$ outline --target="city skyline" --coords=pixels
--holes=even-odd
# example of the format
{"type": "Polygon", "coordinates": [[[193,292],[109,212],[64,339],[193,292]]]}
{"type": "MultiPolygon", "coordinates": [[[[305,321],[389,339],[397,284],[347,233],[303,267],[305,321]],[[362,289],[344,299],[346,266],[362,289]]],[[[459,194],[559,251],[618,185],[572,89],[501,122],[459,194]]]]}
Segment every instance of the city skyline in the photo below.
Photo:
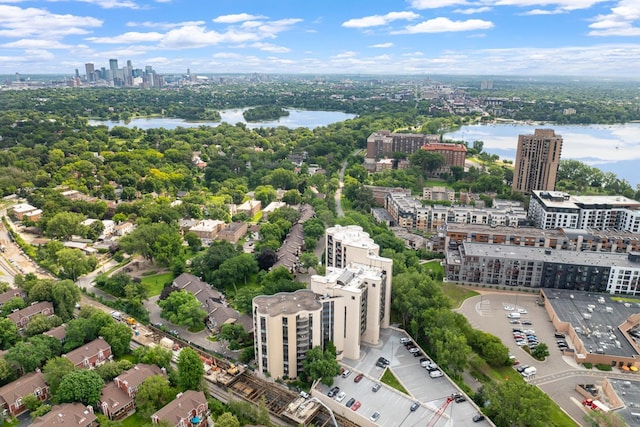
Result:
{"type": "Polygon", "coordinates": [[[413,74],[446,74],[619,77],[636,77],[640,64],[640,4],[634,0],[395,0],[370,4],[352,1],[344,3],[332,1],[313,4],[283,0],[268,2],[237,1],[203,9],[203,3],[189,0],[0,0],[0,74],[72,74],[76,68],[84,75],[84,63],[102,64],[113,58],[129,59],[140,66],[151,65],[161,73],[185,73],[188,68],[194,73],[413,74]]]}

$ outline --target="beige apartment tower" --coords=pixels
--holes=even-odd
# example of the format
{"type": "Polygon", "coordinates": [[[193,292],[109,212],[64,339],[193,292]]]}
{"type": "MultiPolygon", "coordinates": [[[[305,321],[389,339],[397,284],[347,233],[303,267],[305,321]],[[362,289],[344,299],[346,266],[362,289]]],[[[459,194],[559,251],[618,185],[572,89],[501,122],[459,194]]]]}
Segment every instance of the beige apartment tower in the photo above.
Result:
{"type": "Polygon", "coordinates": [[[515,191],[530,195],[534,190],[551,191],[555,190],[556,177],[560,159],[563,141],[562,136],[555,134],[554,130],[548,129],[536,129],[533,135],[519,135],[512,188],[515,191]]]}
{"type": "Polygon", "coordinates": [[[318,300],[316,294],[310,290],[303,289],[290,293],[280,293],[268,296],[257,296],[253,300],[254,340],[255,355],[259,371],[274,378],[296,378],[303,369],[302,363],[306,356],[307,351],[315,346],[322,345],[322,314],[323,306],[318,300]]]}

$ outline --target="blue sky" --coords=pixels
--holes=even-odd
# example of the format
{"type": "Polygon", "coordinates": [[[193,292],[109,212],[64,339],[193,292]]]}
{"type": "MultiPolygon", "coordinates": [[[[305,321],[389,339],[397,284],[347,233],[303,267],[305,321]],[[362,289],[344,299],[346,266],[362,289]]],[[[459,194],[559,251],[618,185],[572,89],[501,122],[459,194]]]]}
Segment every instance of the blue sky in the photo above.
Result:
{"type": "Polygon", "coordinates": [[[151,64],[159,73],[185,72],[188,67],[195,73],[299,73],[322,74],[348,73],[381,74],[548,75],[611,77],[638,77],[640,68],[640,0],[252,0],[0,0],[0,74],[40,73],[72,74],[77,67],[83,75],[85,61],[108,68],[109,58],[118,58],[122,67],[129,58],[137,69],[151,64]]]}

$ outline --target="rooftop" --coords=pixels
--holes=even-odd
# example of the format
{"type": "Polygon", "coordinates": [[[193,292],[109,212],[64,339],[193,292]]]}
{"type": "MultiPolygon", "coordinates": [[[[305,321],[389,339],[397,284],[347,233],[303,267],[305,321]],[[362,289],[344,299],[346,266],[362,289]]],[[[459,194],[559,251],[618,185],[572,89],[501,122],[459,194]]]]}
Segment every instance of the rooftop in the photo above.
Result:
{"type": "Polygon", "coordinates": [[[91,407],[86,407],[80,403],[64,403],[66,404],[57,405],[52,407],[50,412],[42,416],[37,418],[32,422],[31,427],[37,427],[64,426],[72,425],[82,427],[91,425],[96,421],[96,417],[91,407]]]}
{"type": "Polygon", "coordinates": [[[606,207],[613,208],[623,208],[640,209],[640,202],[620,195],[587,195],[583,196],[577,195],[571,195],[556,191],[551,192],[547,191],[533,190],[534,195],[548,207],[574,209],[597,208],[601,209],[606,207]]]}
{"type": "Polygon", "coordinates": [[[253,301],[257,308],[257,312],[261,314],[274,316],[295,314],[300,311],[313,311],[321,309],[322,305],[317,299],[316,294],[310,290],[306,289],[302,289],[291,293],[283,292],[268,296],[256,296],[253,301]]]}
{"type": "Polygon", "coordinates": [[[629,260],[627,254],[621,254],[609,252],[586,252],[559,250],[538,247],[520,246],[511,245],[505,246],[497,246],[492,244],[471,242],[463,242],[465,256],[474,256],[479,257],[486,256],[505,259],[510,259],[581,265],[589,265],[607,267],[617,266],[639,268],[640,264],[629,260]]]}
{"type": "Polygon", "coordinates": [[[640,310],[637,304],[626,304],[613,300],[609,295],[604,294],[554,289],[545,289],[544,291],[547,296],[547,300],[552,306],[559,319],[572,325],[588,351],[596,352],[600,349],[606,354],[610,355],[630,357],[637,357],[638,353],[619,330],[618,326],[626,322],[629,317],[640,310]],[[605,302],[600,304],[599,299],[605,302]]]}

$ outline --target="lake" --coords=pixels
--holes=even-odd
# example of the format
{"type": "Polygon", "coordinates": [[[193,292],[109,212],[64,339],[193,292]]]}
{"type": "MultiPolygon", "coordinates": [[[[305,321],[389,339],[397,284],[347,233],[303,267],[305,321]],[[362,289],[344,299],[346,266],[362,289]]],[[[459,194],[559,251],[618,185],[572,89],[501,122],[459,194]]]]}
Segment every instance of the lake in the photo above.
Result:
{"type": "Polygon", "coordinates": [[[533,134],[535,129],[540,128],[553,129],[556,134],[563,137],[562,159],[574,159],[607,172],[613,172],[620,178],[624,178],[634,187],[640,183],[640,173],[638,169],[640,164],[640,123],[632,123],[617,125],[549,125],[501,124],[463,126],[457,131],[443,135],[445,139],[462,140],[471,144],[475,140],[480,140],[484,142],[484,151],[498,155],[503,159],[515,159],[518,138],[519,134],[533,134]]]}
{"type": "Polygon", "coordinates": [[[109,121],[89,120],[89,125],[106,125],[110,129],[115,126],[136,127],[140,129],[162,128],[169,129],[174,129],[178,127],[191,127],[208,126],[215,127],[219,125],[223,122],[234,125],[237,123],[244,123],[248,128],[273,127],[284,126],[290,128],[306,127],[310,129],[354,118],[357,115],[333,111],[318,111],[287,109],[291,115],[273,121],[257,122],[247,123],[242,114],[245,109],[231,109],[219,111],[221,118],[221,122],[202,121],[194,122],[176,118],[149,117],[133,118],[129,122],[119,121],[109,121]]]}

